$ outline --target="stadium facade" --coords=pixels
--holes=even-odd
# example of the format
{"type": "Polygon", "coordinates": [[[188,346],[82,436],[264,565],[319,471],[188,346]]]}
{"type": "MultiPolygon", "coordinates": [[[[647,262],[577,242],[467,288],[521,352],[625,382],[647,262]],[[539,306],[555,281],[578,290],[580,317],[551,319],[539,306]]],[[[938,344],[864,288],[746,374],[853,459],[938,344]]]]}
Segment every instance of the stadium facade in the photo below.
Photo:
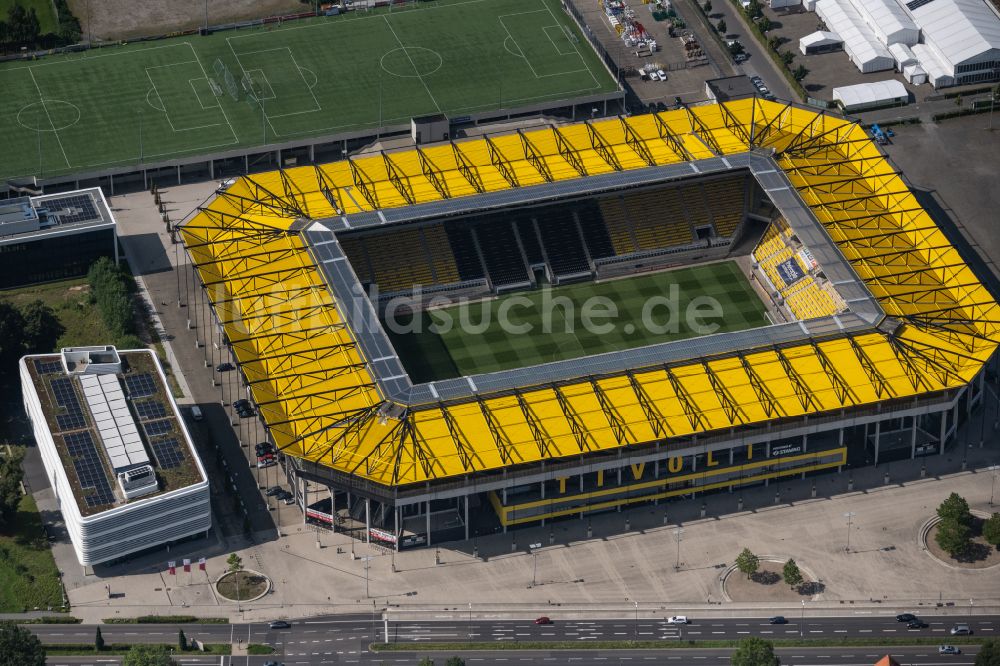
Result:
{"type": "Polygon", "coordinates": [[[127,556],[206,534],[211,526],[209,482],[155,354],[150,350],[117,351],[114,346],[66,348],[59,353],[25,356],[19,363],[24,405],[51,486],[78,560],[83,567],[112,562],[127,556]]]}
{"type": "Polygon", "coordinates": [[[269,437],[281,451],[306,517],[399,548],[650,502],[942,452],[954,445],[955,430],[982,396],[983,369],[997,347],[996,303],[860,126],[839,117],[787,104],[747,99],[639,116],[608,119],[450,143],[241,178],[180,227],[202,296],[206,297],[269,437]],[[480,298],[552,284],[608,279],[728,259],[737,262],[768,309],[769,324],[516,368],[416,382],[380,322],[389,301],[424,308],[411,292],[414,284],[441,299],[480,298]]]}

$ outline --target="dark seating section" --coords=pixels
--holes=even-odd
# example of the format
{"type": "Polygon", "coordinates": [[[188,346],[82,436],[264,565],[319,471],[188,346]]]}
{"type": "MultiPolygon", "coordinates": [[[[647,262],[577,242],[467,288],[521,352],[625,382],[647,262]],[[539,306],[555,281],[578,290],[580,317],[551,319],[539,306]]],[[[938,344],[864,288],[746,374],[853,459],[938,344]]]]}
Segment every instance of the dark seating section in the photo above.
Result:
{"type": "Polygon", "coordinates": [[[475,225],[475,232],[481,248],[484,248],[483,256],[492,282],[496,285],[522,283],[528,281],[528,273],[517,242],[512,225],[506,220],[493,220],[475,225]]]}
{"type": "Polygon", "coordinates": [[[515,224],[529,265],[536,265],[541,264],[545,261],[534,225],[532,217],[523,214],[516,217],[515,224]]]}
{"type": "Polygon", "coordinates": [[[537,220],[540,234],[548,257],[551,270],[557,275],[564,275],[590,271],[590,267],[576,224],[572,209],[568,206],[558,207],[548,207],[544,212],[544,220],[540,212],[537,220]]]}
{"type": "Polygon", "coordinates": [[[577,217],[589,252],[592,259],[596,259],[614,256],[615,253],[607,227],[604,222],[600,210],[594,200],[580,202],[577,212],[577,217]]]}
{"type": "Polygon", "coordinates": [[[446,224],[446,231],[458,271],[462,281],[480,279],[485,277],[481,262],[476,249],[470,226],[463,221],[458,223],[450,222],[446,224]]]}

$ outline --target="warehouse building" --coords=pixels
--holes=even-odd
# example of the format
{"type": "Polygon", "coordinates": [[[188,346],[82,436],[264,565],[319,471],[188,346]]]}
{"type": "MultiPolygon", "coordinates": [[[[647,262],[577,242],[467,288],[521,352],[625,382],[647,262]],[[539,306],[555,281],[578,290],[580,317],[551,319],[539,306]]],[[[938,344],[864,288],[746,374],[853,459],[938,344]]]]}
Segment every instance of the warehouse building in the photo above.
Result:
{"type": "Polygon", "coordinates": [[[211,526],[209,482],[155,354],[150,350],[121,351],[110,346],[66,348],[58,354],[25,356],[19,363],[24,404],[47,474],[80,565],[89,566],[113,562],[130,555],[206,534],[211,526]]]}
{"type": "Polygon", "coordinates": [[[115,220],[99,187],[70,192],[37,196],[24,196],[0,202],[0,289],[85,275],[91,264],[100,257],[109,257],[118,260],[117,228],[115,220]]]}

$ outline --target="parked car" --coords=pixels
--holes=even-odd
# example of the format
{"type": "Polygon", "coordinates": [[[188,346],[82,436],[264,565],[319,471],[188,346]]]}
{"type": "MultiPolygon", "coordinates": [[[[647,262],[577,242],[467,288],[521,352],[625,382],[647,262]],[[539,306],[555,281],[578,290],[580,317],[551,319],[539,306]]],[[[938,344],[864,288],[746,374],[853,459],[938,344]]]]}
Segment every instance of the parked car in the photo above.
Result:
{"type": "Polygon", "coordinates": [[[262,469],[276,464],[276,461],[272,458],[268,458],[264,459],[258,459],[256,465],[258,469],[262,469]]]}
{"type": "Polygon", "coordinates": [[[232,403],[232,407],[238,410],[242,408],[250,406],[249,400],[245,399],[238,399],[232,403]]]}
{"type": "Polygon", "coordinates": [[[282,489],[282,490],[274,496],[279,500],[283,500],[294,496],[286,490],[282,489]]]}
{"type": "Polygon", "coordinates": [[[289,622],[282,620],[271,621],[268,625],[270,629],[287,629],[291,627],[291,625],[289,622]]]}
{"type": "Polygon", "coordinates": [[[546,616],[537,617],[533,624],[540,625],[548,625],[553,624],[552,620],[546,616]]]}
{"type": "Polygon", "coordinates": [[[907,623],[907,629],[920,629],[928,627],[928,624],[918,619],[915,619],[907,623]]]}
{"type": "Polygon", "coordinates": [[[783,616],[774,616],[769,619],[769,624],[775,625],[782,624],[787,624],[787,619],[783,616]]]}
{"type": "Polygon", "coordinates": [[[294,496],[290,495],[287,497],[282,499],[283,503],[287,505],[292,505],[296,503],[296,500],[294,496]]]}
{"type": "Polygon", "coordinates": [[[221,372],[226,372],[230,371],[235,370],[235,365],[229,362],[224,362],[216,366],[216,371],[221,372]]]}
{"type": "Polygon", "coordinates": [[[970,627],[966,624],[957,624],[950,629],[950,635],[972,635],[973,633],[970,627]]]}
{"type": "Polygon", "coordinates": [[[255,412],[253,408],[248,405],[242,406],[236,410],[237,414],[241,418],[248,418],[254,416],[255,412]]]}
{"type": "Polygon", "coordinates": [[[284,489],[277,485],[267,488],[265,495],[269,497],[272,497],[283,491],[284,489]]]}
{"type": "Polygon", "coordinates": [[[896,615],[896,622],[909,622],[917,619],[916,616],[910,613],[904,613],[896,615]]]}
{"type": "Polygon", "coordinates": [[[673,625],[685,625],[689,623],[687,616],[672,616],[667,619],[667,623],[673,625]]]}
{"type": "Polygon", "coordinates": [[[734,56],[734,61],[737,65],[747,61],[749,59],[749,55],[745,53],[741,53],[734,56]]]}
{"type": "Polygon", "coordinates": [[[956,655],[961,654],[961,650],[958,647],[950,645],[941,645],[938,649],[938,654],[947,654],[956,655]]]}
{"type": "Polygon", "coordinates": [[[191,416],[194,421],[201,421],[203,418],[203,414],[199,406],[193,404],[190,409],[191,416]]]}
{"type": "Polygon", "coordinates": [[[650,80],[655,81],[660,81],[658,73],[654,71],[650,71],[648,74],[650,80]]]}
{"type": "Polygon", "coordinates": [[[665,81],[667,80],[667,75],[665,71],[661,69],[660,69],[656,72],[660,80],[665,81]]]}

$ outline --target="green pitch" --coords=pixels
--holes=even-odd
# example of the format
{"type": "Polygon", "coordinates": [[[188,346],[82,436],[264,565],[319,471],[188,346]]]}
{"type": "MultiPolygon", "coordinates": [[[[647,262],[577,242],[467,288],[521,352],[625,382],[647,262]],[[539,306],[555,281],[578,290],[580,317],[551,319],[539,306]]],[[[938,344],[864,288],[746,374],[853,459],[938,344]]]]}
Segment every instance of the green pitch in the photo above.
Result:
{"type": "Polygon", "coordinates": [[[454,118],[476,112],[573,98],[617,89],[614,80],[556,0],[437,0],[411,3],[398,8],[274,24],[256,28],[96,49],[88,52],[0,64],[0,129],[5,149],[0,157],[0,179],[34,175],[39,177],[158,161],[375,127],[406,123],[411,117],[442,112],[454,118]]]}
{"type": "Polygon", "coordinates": [[[400,358],[415,383],[535,365],[710,334],[753,328],[769,324],[764,306],[735,262],[723,262],[598,283],[585,283],[502,296],[498,298],[423,313],[416,332],[412,320],[398,319],[400,326],[410,326],[411,333],[386,328],[400,358]],[[689,308],[695,308],[705,316],[688,318],[689,308]],[[608,312],[612,304],[614,316],[600,316],[600,312],[608,312]],[[589,314],[591,327],[584,325],[585,312],[589,314]],[[508,325],[499,324],[504,317],[508,325]]]}

